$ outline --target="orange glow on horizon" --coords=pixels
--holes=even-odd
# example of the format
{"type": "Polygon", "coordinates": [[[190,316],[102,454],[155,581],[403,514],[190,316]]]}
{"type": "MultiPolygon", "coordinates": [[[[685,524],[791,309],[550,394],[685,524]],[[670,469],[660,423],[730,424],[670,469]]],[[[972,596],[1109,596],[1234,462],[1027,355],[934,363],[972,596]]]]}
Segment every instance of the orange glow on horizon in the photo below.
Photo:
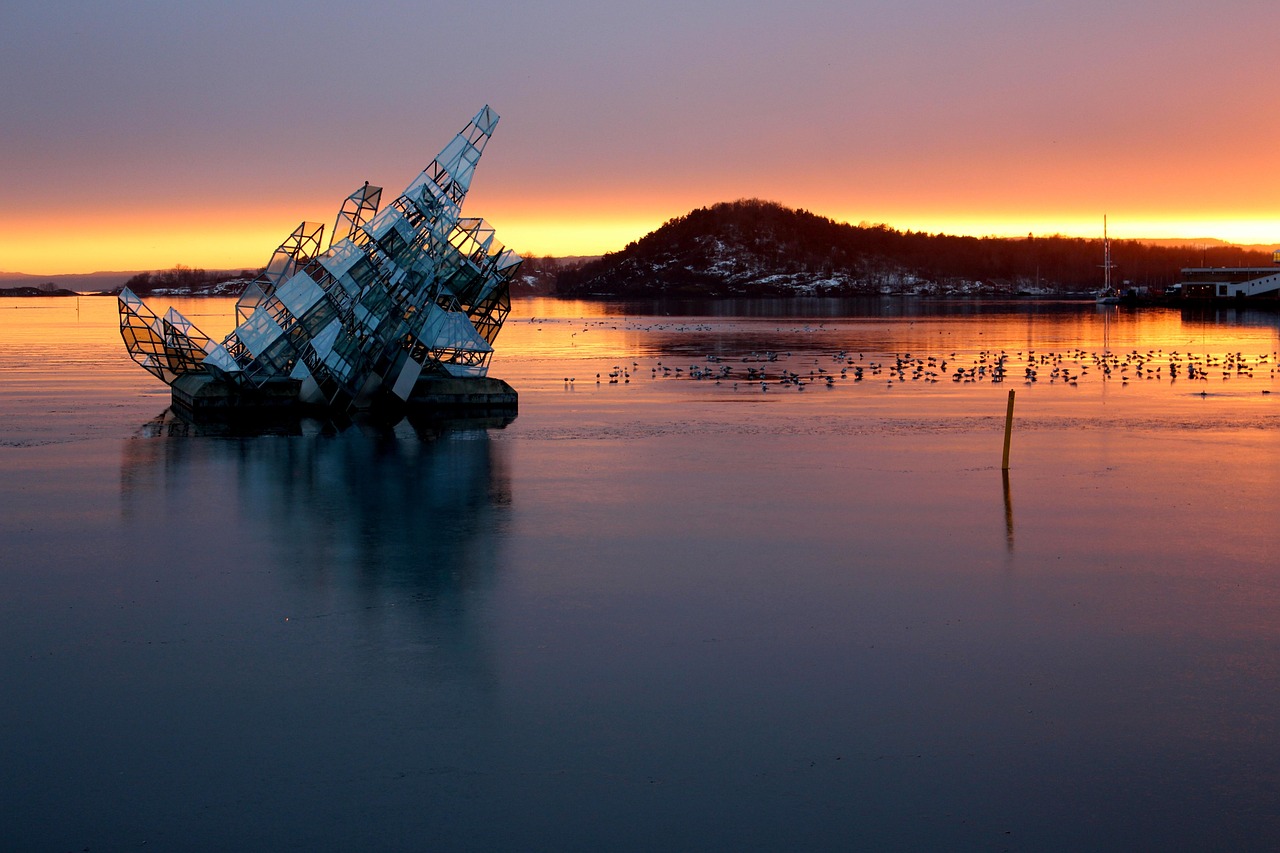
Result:
{"type": "Polygon", "coordinates": [[[78,211],[72,216],[38,215],[10,226],[0,237],[0,271],[42,275],[80,274],[107,271],[162,270],[181,264],[187,267],[222,270],[256,269],[266,264],[272,252],[303,219],[329,222],[326,232],[332,227],[332,212],[317,220],[318,212],[303,216],[275,209],[246,210],[212,206],[199,210],[136,210],[122,215],[117,209],[109,212],[78,211]]]}
{"type": "MultiPolygon", "coordinates": [[[[324,222],[331,229],[333,212],[313,203],[304,211],[264,210],[136,211],[129,215],[78,213],[75,217],[40,216],[13,226],[0,236],[0,271],[52,275],[115,271],[168,269],[178,264],[205,269],[245,269],[261,267],[279,244],[302,219],[324,222]],[[111,223],[88,228],[85,223],[111,223]]],[[[619,203],[595,207],[582,203],[540,209],[493,199],[475,207],[495,227],[502,242],[524,257],[598,255],[619,250],[670,220],[708,203],[690,203],[668,210],[648,199],[629,209],[619,203]]],[[[1103,212],[1054,216],[1041,213],[1025,216],[999,211],[976,213],[891,209],[861,213],[788,202],[839,222],[884,224],[894,229],[975,236],[1024,237],[1029,233],[1039,236],[1101,237],[1103,212]]],[[[1280,219],[1263,214],[1255,218],[1239,212],[1223,212],[1217,216],[1183,217],[1113,210],[1108,213],[1108,234],[1115,239],[1185,239],[1191,244],[1204,239],[1219,239],[1242,245],[1280,245],[1280,219]]]]}

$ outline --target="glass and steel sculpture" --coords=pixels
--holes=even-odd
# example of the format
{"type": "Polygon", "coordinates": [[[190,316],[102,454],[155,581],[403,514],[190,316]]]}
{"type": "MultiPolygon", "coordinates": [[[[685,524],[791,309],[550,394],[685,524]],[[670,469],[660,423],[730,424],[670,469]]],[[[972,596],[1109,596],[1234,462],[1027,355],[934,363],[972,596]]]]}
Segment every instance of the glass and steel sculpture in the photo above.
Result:
{"type": "Polygon", "coordinates": [[[346,409],[366,406],[378,395],[388,393],[407,402],[420,379],[431,376],[485,377],[496,337],[510,309],[509,285],[522,260],[496,240],[493,229],[480,219],[461,218],[461,208],[482,152],[497,123],[498,116],[486,105],[389,206],[378,212],[382,189],[367,183],[344,200],[327,250],[321,251],[324,225],[304,222],[278,247],[262,274],[245,288],[236,305],[238,326],[220,343],[213,342],[173,308],[160,318],[127,288],[118,297],[122,336],[133,360],[168,384],[197,372],[247,390],[288,379],[298,384],[298,402],[346,409]]]}

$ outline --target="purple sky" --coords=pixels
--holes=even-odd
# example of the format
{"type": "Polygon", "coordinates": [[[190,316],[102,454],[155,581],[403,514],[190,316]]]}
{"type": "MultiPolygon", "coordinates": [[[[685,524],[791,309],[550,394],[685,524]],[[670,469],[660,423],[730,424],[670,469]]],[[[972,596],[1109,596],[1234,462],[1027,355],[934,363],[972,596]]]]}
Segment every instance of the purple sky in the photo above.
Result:
{"type": "Polygon", "coordinates": [[[503,117],[465,210],[489,218],[507,244],[524,253],[593,253],[615,248],[693,207],[746,196],[768,198],[844,220],[973,233],[1095,233],[1105,212],[1118,236],[1217,236],[1249,242],[1280,241],[1275,156],[1280,129],[1269,98],[1276,69],[1267,37],[1280,28],[1280,4],[1259,2],[1001,2],[727,3],[270,3],[232,1],[202,5],[107,2],[21,4],[0,10],[0,179],[0,269],[50,273],[105,268],[259,264],[301,218],[330,222],[338,201],[366,178],[395,192],[486,102],[503,117]]]}

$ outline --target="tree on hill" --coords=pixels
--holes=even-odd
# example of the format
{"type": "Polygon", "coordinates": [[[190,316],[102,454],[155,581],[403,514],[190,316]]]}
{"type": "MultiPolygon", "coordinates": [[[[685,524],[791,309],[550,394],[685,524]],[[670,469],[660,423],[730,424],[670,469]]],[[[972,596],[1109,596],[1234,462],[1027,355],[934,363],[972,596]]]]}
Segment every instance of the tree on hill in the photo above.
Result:
{"type": "Polygon", "coordinates": [[[144,295],[158,291],[176,291],[199,293],[210,291],[231,280],[251,280],[258,275],[258,271],[242,270],[238,275],[227,271],[207,271],[197,268],[192,268],[179,264],[169,270],[142,272],[135,275],[126,281],[123,286],[140,295],[144,295]]]}
{"type": "Polygon", "coordinates": [[[574,258],[557,258],[549,255],[524,257],[516,277],[512,281],[512,294],[517,296],[522,295],[536,295],[551,294],[555,292],[557,278],[562,272],[580,267],[585,261],[574,258]]]}

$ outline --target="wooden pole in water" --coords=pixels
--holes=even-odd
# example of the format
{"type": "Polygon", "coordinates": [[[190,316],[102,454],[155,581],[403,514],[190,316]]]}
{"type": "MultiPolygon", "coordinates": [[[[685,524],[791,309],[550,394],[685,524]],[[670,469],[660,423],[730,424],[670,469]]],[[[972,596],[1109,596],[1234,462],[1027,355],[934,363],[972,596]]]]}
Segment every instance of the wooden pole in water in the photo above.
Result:
{"type": "Polygon", "coordinates": [[[1014,406],[1015,390],[1009,390],[1004,437],[1002,471],[1009,471],[1009,459],[1014,406]]]}

